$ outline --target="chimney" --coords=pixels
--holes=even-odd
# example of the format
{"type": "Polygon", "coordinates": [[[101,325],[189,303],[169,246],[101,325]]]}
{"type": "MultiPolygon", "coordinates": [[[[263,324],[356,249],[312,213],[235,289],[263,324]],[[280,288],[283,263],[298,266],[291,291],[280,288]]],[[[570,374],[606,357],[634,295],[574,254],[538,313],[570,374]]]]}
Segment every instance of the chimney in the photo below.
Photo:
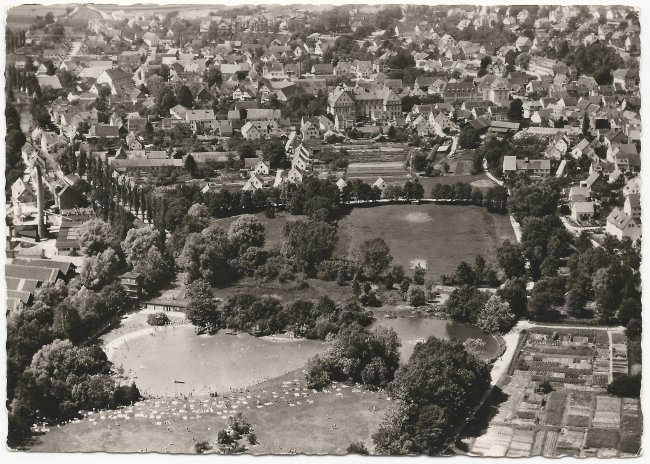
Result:
{"type": "Polygon", "coordinates": [[[37,177],[37,215],[38,235],[39,239],[43,239],[48,237],[47,231],[45,226],[44,213],[44,192],[43,185],[41,167],[36,165],[37,177]]]}

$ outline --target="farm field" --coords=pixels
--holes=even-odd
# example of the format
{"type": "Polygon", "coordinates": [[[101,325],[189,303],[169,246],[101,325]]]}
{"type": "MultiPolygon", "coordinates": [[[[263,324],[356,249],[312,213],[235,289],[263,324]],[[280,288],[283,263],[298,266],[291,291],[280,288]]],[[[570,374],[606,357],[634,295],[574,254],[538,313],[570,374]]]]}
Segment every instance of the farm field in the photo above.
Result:
{"type": "Polygon", "coordinates": [[[638,398],[622,398],[607,394],[606,387],[615,372],[624,372],[620,366],[626,363],[625,344],[619,343],[623,333],[592,329],[564,329],[534,328],[522,335],[523,346],[515,356],[508,372],[499,382],[498,386],[507,397],[501,404],[492,406],[496,411],[485,430],[478,437],[465,440],[471,454],[495,457],[524,455],[596,457],[630,456],[639,453],[642,428],[640,402],[638,398]],[[554,389],[547,393],[538,387],[546,380],[554,389]],[[610,348],[613,356],[610,361],[610,348]]]}

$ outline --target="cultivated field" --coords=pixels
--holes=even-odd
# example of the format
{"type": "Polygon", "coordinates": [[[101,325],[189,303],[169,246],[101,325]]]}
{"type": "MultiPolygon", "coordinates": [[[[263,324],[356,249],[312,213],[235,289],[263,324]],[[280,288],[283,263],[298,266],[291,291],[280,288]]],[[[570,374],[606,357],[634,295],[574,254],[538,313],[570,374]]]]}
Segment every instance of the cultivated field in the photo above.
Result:
{"type": "Polygon", "coordinates": [[[412,149],[405,144],[396,143],[386,144],[376,144],[356,143],[347,145],[334,145],[334,148],[344,148],[349,154],[350,163],[347,170],[346,178],[351,179],[358,178],[370,183],[374,182],[378,177],[382,177],[387,182],[395,181],[404,182],[408,172],[405,166],[409,155],[412,149]]]}
{"type": "Polygon", "coordinates": [[[627,372],[627,358],[621,332],[609,334],[604,330],[535,328],[521,336],[522,347],[513,360],[509,372],[497,384],[508,397],[500,404],[491,404],[495,412],[486,430],[467,442],[471,453],[484,456],[501,457],[531,456],[540,455],[548,457],[555,456],[605,457],[634,455],[639,452],[642,427],[640,403],[638,398],[621,398],[606,394],[606,387],[615,372],[627,372]],[[554,390],[546,393],[537,388],[544,381],[550,382],[554,390]]]}

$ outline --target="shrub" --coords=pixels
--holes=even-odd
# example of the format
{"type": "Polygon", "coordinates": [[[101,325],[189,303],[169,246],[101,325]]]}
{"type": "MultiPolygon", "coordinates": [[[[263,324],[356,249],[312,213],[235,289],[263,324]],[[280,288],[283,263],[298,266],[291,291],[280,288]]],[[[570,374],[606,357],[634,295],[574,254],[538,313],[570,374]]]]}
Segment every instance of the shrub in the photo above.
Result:
{"type": "Polygon", "coordinates": [[[349,445],[345,451],[349,454],[370,455],[368,450],[364,444],[360,442],[354,442],[349,445]]]}
{"type": "Polygon", "coordinates": [[[154,326],[164,326],[169,324],[170,322],[169,318],[166,314],[161,312],[150,314],[147,317],[147,321],[149,325],[154,326]]]}
{"type": "Polygon", "coordinates": [[[329,385],[331,381],[326,362],[323,358],[317,355],[310,360],[306,368],[306,379],[308,388],[320,390],[329,385]]]}
{"type": "Polygon", "coordinates": [[[408,290],[407,297],[407,301],[409,305],[416,307],[422,306],[426,304],[426,297],[425,293],[422,288],[414,285],[411,285],[408,290]]]}
{"type": "Polygon", "coordinates": [[[194,448],[196,453],[198,454],[202,454],[212,449],[212,448],[207,441],[200,441],[195,443],[194,448]]]}

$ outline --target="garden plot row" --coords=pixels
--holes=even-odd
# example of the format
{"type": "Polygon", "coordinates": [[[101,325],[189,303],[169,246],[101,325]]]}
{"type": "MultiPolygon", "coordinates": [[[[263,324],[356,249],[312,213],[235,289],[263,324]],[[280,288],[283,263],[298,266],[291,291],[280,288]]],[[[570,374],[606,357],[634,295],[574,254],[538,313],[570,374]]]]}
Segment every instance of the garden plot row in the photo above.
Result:
{"type": "Polygon", "coordinates": [[[612,369],[613,373],[621,373],[628,374],[628,368],[627,345],[624,343],[612,343],[612,369]]]}

